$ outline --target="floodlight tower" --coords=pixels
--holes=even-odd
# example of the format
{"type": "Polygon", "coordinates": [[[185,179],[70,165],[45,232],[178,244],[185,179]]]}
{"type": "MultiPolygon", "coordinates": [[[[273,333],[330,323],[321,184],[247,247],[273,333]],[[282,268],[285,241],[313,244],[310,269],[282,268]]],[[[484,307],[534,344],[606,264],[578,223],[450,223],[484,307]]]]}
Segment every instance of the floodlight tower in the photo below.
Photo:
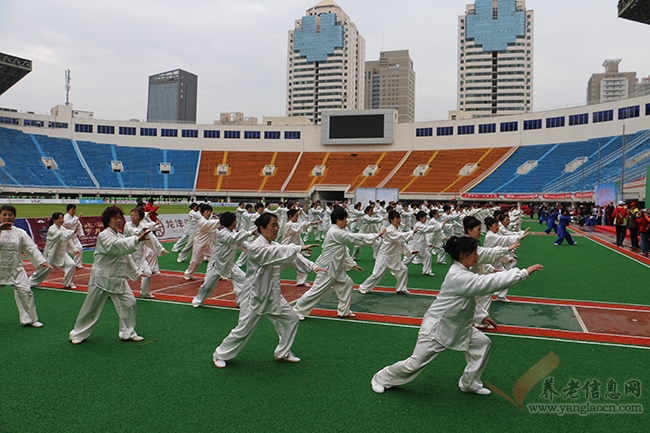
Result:
{"type": "Polygon", "coordinates": [[[68,68],[65,72],[65,80],[66,100],[65,105],[68,106],[70,105],[69,98],[69,93],[71,88],[70,84],[71,78],[70,70],[68,68]]]}

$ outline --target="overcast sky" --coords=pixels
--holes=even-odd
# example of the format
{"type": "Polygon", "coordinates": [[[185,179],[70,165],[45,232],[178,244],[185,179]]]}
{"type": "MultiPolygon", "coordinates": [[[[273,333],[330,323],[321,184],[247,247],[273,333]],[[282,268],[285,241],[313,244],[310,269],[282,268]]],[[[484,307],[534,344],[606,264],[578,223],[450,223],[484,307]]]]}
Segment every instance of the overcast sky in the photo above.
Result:
{"type": "MultiPolygon", "coordinates": [[[[75,109],[93,111],[97,119],[146,118],[148,75],[180,68],[199,75],[198,123],[211,123],[222,112],[241,111],[247,116],[285,116],[287,33],[316,1],[310,0],[57,0],[0,0],[0,52],[33,60],[33,71],[0,97],[0,106],[45,113],[54,106],[65,102],[64,71],[70,68],[72,78],[70,99],[75,109]]],[[[605,59],[621,58],[620,71],[636,71],[638,78],[650,76],[650,26],[617,18],[617,0],[527,0],[527,9],[534,9],[534,110],[538,111],[585,104],[586,84],[591,74],[603,71],[602,64],[605,59]]],[[[377,60],[381,50],[409,49],[416,73],[416,121],[446,119],[448,111],[456,109],[457,67],[457,17],[464,13],[467,0],[341,0],[336,3],[348,14],[366,41],[366,60],[377,60]]]]}

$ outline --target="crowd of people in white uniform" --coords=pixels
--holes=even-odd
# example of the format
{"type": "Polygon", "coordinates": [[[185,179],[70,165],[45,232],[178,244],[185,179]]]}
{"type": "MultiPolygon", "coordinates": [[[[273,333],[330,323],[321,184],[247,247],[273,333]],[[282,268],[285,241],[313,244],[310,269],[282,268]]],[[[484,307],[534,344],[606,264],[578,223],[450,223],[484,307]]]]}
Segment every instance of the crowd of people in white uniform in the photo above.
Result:
{"type": "MultiPolygon", "coordinates": [[[[347,271],[361,270],[356,261],[362,248],[373,251],[374,265],[372,273],[358,288],[358,294],[370,294],[387,270],[396,278],[396,294],[408,294],[408,267],[415,263],[422,264],[422,276],[433,276],[432,261],[443,264],[448,253],[454,261],[441,286],[439,294],[424,317],[413,356],[379,371],[371,380],[372,389],[380,394],[390,387],[410,382],[438,354],[447,348],[466,352],[467,366],[459,384],[461,391],[489,395],[480,378],[489,354],[490,340],[478,329],[498,327],[488,314],[493,294],[497,301],[508,302],[507,289],[543,267],[534,265],[524,269],[517,269],[516,250],[529,231],[521,231],[521,213],[515,205],[508,210],[496,206],[375,203],[350,205],[346,202],[322,204],[316,200],[307,210],[297,203],[280,203],[273,210],[270,205],[241,203],[236,210],[215,216],[209,204],[192,203],[183,237],[175,243],[171,251],[178,254],[178,262],[190,261],[183,279],[192,281],[200,264],[208,261],[207,273],[191,305],[199,308],[222,280],[228,280],[232,285],[240,311],[238,323],[215,350],[212,361],[221,369],[241,351],[264,315],[273,323],[279,338],[274,354],[276,361],[296,362],[301,360],[290,351],[299,325],[331,288],[338,298],[337,315],[342,318],[355,318],[351,306],[354,284],[347,271]],[[280,275],[283,267],[296,269],[296,285],[309,288],[292,306],[282,297],[280,275]],[[322,248],[315,262],[308,259],[312,248],[322,248]],[[306,282],[309,273],[315,273],[313,284],[306,282]],[[484,246],[477,245],[482,232],[485,236],[484,246]],[[236,262],[237,250],[242,251],[236,262]]],[[[155,237],[156,223],[149,220],[144,208],[138,206],[130,212],[130,221],[122,228],[124,217],[121,207],[109,206],[101,216],[105,228],[98,237],[86,298],[68,339],[78,345],[89,337],[100,316],[106,299],[111,298],[119,316],[119,338],[140,342],[143,338],[136,333],[136,300],[125,279],[141,280],[140,298],[153,298],[150,281],[158,271],[157,257],[168,252],[155,237]]],[[[9,285],[13,288],[22,324],[40,328],[31,288],[41,283],[55,266],[64,270],[63,286],[73,287],[74,270],[81,266],[78,218],[73,204],[65,213],[53,213],[43,255],[24,231],[13,227],[16,208],[4,204],[0,209],[0,286],[9,285]],[[22,253],[38,268],[28,279],[22,264],[22,253]]]]}

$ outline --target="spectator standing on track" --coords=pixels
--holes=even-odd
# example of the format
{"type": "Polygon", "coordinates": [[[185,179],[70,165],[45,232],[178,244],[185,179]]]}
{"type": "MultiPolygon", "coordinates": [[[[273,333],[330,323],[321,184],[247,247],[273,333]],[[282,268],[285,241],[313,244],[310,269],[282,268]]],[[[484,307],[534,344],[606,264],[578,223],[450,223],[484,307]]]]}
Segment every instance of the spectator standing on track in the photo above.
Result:
{"type": "Polygon", "coordinates": [[[88,287],[88,293],[76,320],[74,328],[69,335],[72,344],[79,344],[89,337],[101,315],[106,299],[110,298],[115,306],[119,321],[119,338],[123,340],[140,341],[144,339],[135,332],[136,318],[136,300],[126,280],[127,277],[135,281],[141,276],[140,271],[131,257],[132,253],[136,251],[138,243],[144,241],[150,232],[146,228],[140,236],[124,237],[119,230],[125,218],[122,209],[116,206],[110,206],[102,213],[102,221],[105,228],[98,236],[88,287]]]}
{"type": "Polygon", "coordinates": [[[304,273],[326,271],[303,257],[300,253],[311,249],[316,243],[304,246],[294,245],[281,245],[273,241],[277,238],[279,227],[276,215],[264,214],[257,219],[256,223],[260,236],[248,245],[248,255],[247,270],[244,285],[247,294],[241,299],[238,324],[216,349],[213,355],[213,361],[216,367],[225,368],[227,361],[235,357],[243,348],[258,325],[262,317],[266,316],[274,326],[279,338],[279,343],[274,352],[275,361],[288,362],[297,362],[301,360],[290,351],[297,332],[299,318],[291,306],[281,294],[280,269],[283,265],[304,273]]]}
{"type": "Polygon", "coordinates": [[[627,221],[629,214],[626,208],[626,203],[623,201],[619,201],[618,205],[612,212],[612,217],[613,223],[616,229],[616,246],[621,247],[625,240],[627,233],[627,221]]]}
{"type": "Polygon", "coordinates": [[[631,203],[628,209],[629,216],[628,218],[627,225],[631,242],[631,249],[634,251],[639,251],[639,243],[638,236],[639,228],[637,223],[637,219],[640,214],[636,201],[631,203]]]}
{"type": "Polygon", "coordinates": [[[648,227],[650,224],[650,214],[647,209],[643,209],[639,214],[637,218],[637,222],[639,229],[641,252],[642,255],[648,256],[648,227]]]}
{"type": "Polygon", "coordinates": [[[525,269],[513,269],[501,272],[482,275],[471,272],[470,268],[477,266],[479,255],[477,250],[478,240],[468,237],[451,237],[444,248],[454,261],[441,286],[440,293],[424,315],[414,352],[407,360],[400,361],[381,370],[372,377],[371,384],[372,390],[377,393],[382,393],[388,388],[408,383],[417,377],[426,365],[446,349],[450,349],[464,352],[467,364],[458,384],[461,391],[486,396],[492,392],[483,386],[481,375],[487,364],[491,345],[491,340],[479,330],[472,326],[474,322],[487,322],[492,326],[497,326],[482,309],[476,309],[475,298],[519,283],[535,271],[543,269],[538,263],[525,269]]]}
{"type": "Polygon", "coordinates": [[[11,205],[1,205],[0,210],[0,289],[7,285],[12,287],[19,314],[20,323],[24,325],[39,328],[44,326],[38,319],[32,290],[24,268],[22,255],[24,254],[36,268],[52,268],[38,249],[36,245],[25,231],[13,226],[17,212],[15,207],[11,205]]]}
{"type": "MultiPolygon", "coordinates": [[[[63,228],[64,216],[62,212],[54,212],[50,221],[50,227],[48,228],[45,247],[43,252],[43,256],[52,267],[57,267],[62,269],[64,273],[64,277],[62,283],[65,289],[76,288],[72,282],[76,268],[75,263],[69,256],[66,251],[67,244],[72,237],[76,236],[75,231],[63,228]]],[[[43,282],[52,271],[52,268],[42,267],[37,269],[35,273],[30,276],[29,283],[32,288],[43,282]]]]}

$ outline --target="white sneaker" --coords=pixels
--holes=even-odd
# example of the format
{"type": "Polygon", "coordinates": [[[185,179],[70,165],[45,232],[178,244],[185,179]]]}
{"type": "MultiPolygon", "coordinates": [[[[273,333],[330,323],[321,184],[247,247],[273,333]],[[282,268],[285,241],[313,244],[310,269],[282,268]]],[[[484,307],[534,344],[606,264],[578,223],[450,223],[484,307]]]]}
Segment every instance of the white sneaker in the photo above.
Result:
{"type": "Polygon", "coordinates": [[[461,391],[467,393],[474,393],[480,395],[490,395],[491,393],[492,392],[488,389],[483,387],[479,389],[474,391],[472,390],[467,390],[463,388],[460,388],[461,391]]]}
{"type": "Polygon", "coordinates": [[[305,315],[304,315],[299,312],[294,308],[294,312],[297,314],[300,321],[304,321],[305,319],[305,315]]]}
{"type": "Polygon", "coordinates": [[[192,278],[187,276],[183,276],[183,279],[186,281],[191,281],[194,279],[192,278]]]}
{"type": "Polygon", "coordinates": [[[281,362],[285,362],[296,363],[301,361],[300,358],[296,357],[293,353],[290,352],[289,354],[282,358],[275,358],[276,361],[281,362]]]}
{"type": "Polygon", "coordinates": [[[410,294],[411,292],[407,289],[404,290],[395,292],[398,294],[410,294]]]}
{"type": "Polygon", "coordinates": [[[76,344],[80,344],[84,341],[81,339],[72,339],[71,342],[73,344],[78,345],[76,344]]]}
{"type": "Polygon", "coordinates": [[[43,325],[40,321],[36,321],[28,325],[35,328],[39,328],[43,327],[43,325]]]}
{"type": "Polygon", "coordinates": [[[141,292],[140,297],[140,298],[147,299],[155,299],[155,296],[152,294],[142,294],[141,292]]]}
{"type": "Polygon", "coordinates": [[[507,298],[508,297],[502,296],[504,297],[498,297],[497,296],[496,301],[500,302],[504,302],[508,303],[512,301],[507,298]]]}
{"type": "Polygon", "coordinates": [[[376,393],[381,394],[385,392],[385,387],[379,384],[373,377],[371,380],[371,384],[372,390],[376,393]]]}
{"type": "Polygon", "coordinates": [[[85,268],[81,265],[77,265],[76,268],[78,269],[82,269],[85,268]]]}
{"type": "Polygon", "coordinates": [[[213,361],[214,365],[218,368],[225,368],[227,365],[225,360],[221,359],[214,359],[213,361]]]}
{"type": "Polygon", "coordinates": [[[360,289],[359,288],[358,293],[363,294],[364,294],[364,295],[369,293],[370,291],[364,289],[360,289]]]}
{"type": "Polygon", "coordinates": [[[143,341],[144,339],[144,337],[137,335],[136,335],[133,337],[122,340],[125,341],[132,341],[136,342],[143,341]]]}

